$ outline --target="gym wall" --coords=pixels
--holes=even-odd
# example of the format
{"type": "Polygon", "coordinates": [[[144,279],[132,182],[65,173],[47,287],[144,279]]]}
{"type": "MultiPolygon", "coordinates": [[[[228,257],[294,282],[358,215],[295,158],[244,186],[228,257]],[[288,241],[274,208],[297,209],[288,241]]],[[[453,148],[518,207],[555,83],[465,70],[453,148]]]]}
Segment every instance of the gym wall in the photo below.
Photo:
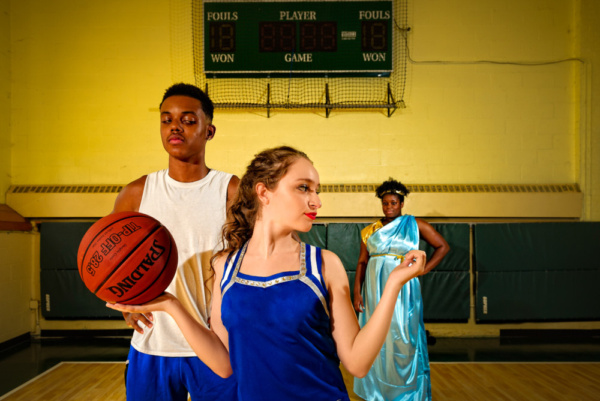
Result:
{"type": "MultiPolygon", "coordinates": [[[[600,278],[600,266],[594,253],[597,240],[600,236],[600,223],[477,223],[433,223],[434,228],[450,243],[451,251],[433,271],[420,278],[425,308],[424,315],[425,322],[467,323],[471,317],[471,299],[476,299],[475,318],[476,324],[527,322],[600,320],[600,295],[594,286],[600,278]],[[475,285],[471,291],[471,274],[475,285]]],[[[86,319],[121,318],[121,314],[106,308],[103,301],[96,299],[83,284],[77,271],[76,256],[80,240],[92,223],[76,222],[75,223],[41,223],[40,277],[42,300],[42,315],[47,319],[86,319]]],[[[329,223],[315,225],[309,233],[299,233],[303,241],[330,250],[339,256],[347,272],[350,288],[354,286],[355,270],[359,254],[360,232],[368,223],[329,223]]],[[[422,240],[419,246],[431,256],[433,249],[422,240]]]]}
{"type": "Polygon", "coordinates": [[[0,204],[5,203],[5,194],[10,184],[10,174],[11,150],[10,145],[11,141],[10,130],[10,82],[10,73],[11,69],[10,64],[10,27],[9,6],[10,2],[0,2],[0,204]]]}
{"type": "MultiPolygon", "coordinates": [[[[323,111],[274,111],[268,119],[265,111],[216,110],[217,135],[207,148],[207,165],[241,175],[252,155],[265,148],[287,143],[306,151],[317,166],[323,183],[351,183],[380,182],[392,175],[410,183],[524,183],[528,184],[573,183],[578,181],[578,160],[580,62],[570,61],[544,65],[524,65],[528,62],[570,59],[577,30],[572,21],[578,9],[569,1],[545,2],[541,11],[536,1],[485,2],[472,0],[441,3],[409,2],[410,30],[408,42],[411,52],[406,108],[397,111],[389,119],[383,111],[335,111],[326,119],[323,111]],[[508,64],[487,64],[474,61],[492,59],[508,64]]],[[[91,2],[76,8],[67,0],[52,1],[30,0],[11,3],[11,130],[14,139],[10,172],[12,185],[65,185],[123,184],[166,165],[167,159],[159,141],[158,104],[166,87],[178,80],[193,82],[193,70],[185,58],[191,27],[183,0],[164,2],[91,2]]]]}
{"type": "MultiPolygon", "coordinates": [[[[380,182],[392,175],[408,183],[580,184],[584,198],[582,220],[600,221],[600,164],[600,127],[591,123],[600,119],[597,97],[600,92],[600,71],[590,65],[600,65],[600,52],[597,39],[600,35],[600,4],[594,0],[452,1],[442,2],[409,1],[410,47],[406,108],[396,111],[390,119],[380,111],[334,111],[327,119],[322,111],[276,111],[268,119],[265,111],[216,110],[217,136],[208,144],[208,166],[240,174],[254,153],[264,148],[285,143],[307,151],[320,171],[322,183],[351,183],[380,182]],[[575,57],[585,60],[551,63],[575,57]]],[[[189,1],[147,2],[142,0],[86,2],[74,7],[70,0],[0,2],[0,204],[9,185],[122,185],[150,171],[166,167],[167,160],[158,138],[158,103],[165,88],[176,81],[194,82],[191,62],[189,1]]],[[[28,300],[40,298],[38,274],[23,273],[39,263],[40,246],[28,240],[13,242],[13,233],[0,234],[0,249],[11,251],[18,262],[17,276],[7,258],[0,260],[0,272],[6,280],[1,283],[0,298],[7,307],[5,320],[23,314],[33,322],[28,300]],[[15,303],[4,296],[17,287],[35,289],[15,303]]],[[[41,322],[47,328],[81,328],[98,327],[85,322],[41,322]]],[[[15,337],[11,327],[2,325],[0,340],[15,337]]],[[[33,323],[18,334],[35,330],[33,323]]]]}

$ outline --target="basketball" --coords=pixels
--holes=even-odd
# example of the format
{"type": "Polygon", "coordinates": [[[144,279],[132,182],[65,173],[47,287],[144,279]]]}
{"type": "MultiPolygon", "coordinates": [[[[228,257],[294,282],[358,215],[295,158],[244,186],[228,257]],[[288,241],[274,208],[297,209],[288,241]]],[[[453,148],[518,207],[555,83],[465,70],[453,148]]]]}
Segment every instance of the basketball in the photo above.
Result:
{"type": "Polygon", "coordinates": [[[77,260],[79,273],[86,287],[99,298],[109,303],[136,304],[143,304],[162,294],[174,277],[177,267],[177,250],[176,245],[169,231],[157,220],[145,214],[134,212],[120,212],[101,218],[89,228],[81,240],[78,250],[77,260]]]}

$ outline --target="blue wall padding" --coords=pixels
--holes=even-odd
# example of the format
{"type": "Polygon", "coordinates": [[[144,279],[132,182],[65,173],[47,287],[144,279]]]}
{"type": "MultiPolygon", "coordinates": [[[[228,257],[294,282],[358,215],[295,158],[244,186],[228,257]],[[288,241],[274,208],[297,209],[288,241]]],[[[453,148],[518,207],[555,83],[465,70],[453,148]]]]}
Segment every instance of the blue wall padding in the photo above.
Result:
{"type": "Polygon", "coordinates": [[[600,281],[600,262],[597,256],[597,250],[600,243],[600,223],[523,223],[501,224],[479,224],[474,227],[476,321],[482,322],[568,321],[600,319],[600,292],[597,288],[600,281]]]}
{"type": "MultiPolygon", "coordinates": [[[[429,273],[421,277],[421,286],[424,302],[424,320],[429,322],[456,321],[466,322],[469,318],[470,311],[470,226],[465,223],[433,223],[432,225],[446,240],[450,247],[450,251],[441,262],[429,273]]],[[[422,238],[418,247],[425,251],[429,259],[435,249],[428,244],[422,238]]]]}
{"type": "Polygon", "coordinates": [[[42,309],[42,315],[47,319],[94,319],[117,318],[122,319],[122,313],[105,307],[105,302],[99,299],[91,292],[85,286],[79,275],[76,259],[80,241],[93,222],[43,222],[40,226],[40,278],[42,309]]]}
{"type": "MultiPolygon", "coordinates": [[[[346,270],[350,272],[355,272],[360,252],[360,246],[361,238],[360,233],[362,229],[368,225],[367,223],[331,223],[327,225],[327,239],[328,249],[336,254],[341,260],[346,270]]],[[[354,284],[354,280],[351,281],[351,288],[354,284]]]]}
{"type": "Polygon", "coordinates": [[[82,238],[93,223],[91,222],[45,222],[40,224],[40,257],[42,270],[77,270],[77,262],[76,260],[79,244],[82,238]]]}
{"type": "Polygon", "coordinates": [[[470,312],[470,293],[469,289],[470,281],[470,276],[468,271],[436,271],[437,268],[421,278],[421,288],[424,304],[424,320],[428,322],[464,322],[468,321],[470,312]]]}
{"type": "MultiPolygon", "coordinates": [[[[424,320],[429,321],[468,321],[470,310],[469,274],[470,236],[469,225],[464,223],[436,224],[434,226],[448,242],[452,250],[433,271],[421,278],[422,290],[424,301],[424,320]]],[[[331,223],[326,225],[314,226],[310,233],[300,235],[304,241],[322,247],[313,238],[321,238],[323,227],[326,227],[326,239],[327,249],[337,254],[347,271],[352,299],[355,274],[360,248],[360,232],[369,223],[331,223]],[[319,230],[317,235],[311,235],[314,229],[319,230]]],[[[434,249],[422,240],[419,247],[426,251],[430,257],[434,249]]]]}
{"type": "Polygon", "coordinates": [[[582,222],[565,222],[561,223],[522,223],[478,224],[474,225],[474,245],[476,261],[476,271],[481,272],[508,271],[587,270],[597,270],[600,265],[598,254],[600,246],[600,223],[582,222]]]}
{"type": "MultiPolygon", "coordinates": [[[[484,223],[472,224],[472,234],[468,223],[438,223],[432,225],[446,238],[452,250],[437,268],[421,278],[424,303],[424,317],[426,321],[465,321],[469,318],[470,271],[470,258],[474,255],[476,318],[477,323],[502,322],[600,320],[600,292],[596,288],[600,282],[600,259],[596,255],[600,242],[600,223],[484,223]]],[[[75,319],[80,318],[93,319],[120,318],[120,313],[107,309],[104,304],[85,288],[77,272],[76,258],[79,242],[93,222],[43,222],[40,226],[41,237],[40,250],[42,312],[45,318],[75,319]]],[[[310,232],[298,234],[303,241],[335,252],[340,258],[348,274],[350,288],[352,293],[356,265],[359,253],[360,232],[368,223],[330,223],[314,225],[310,232]]],[[[432,251],[422,240],[421,247],[430,255],[432,251]]]]}
{"type": "Polygon", "coordinates": [[[47,319],[102,319],[111,318],[122,319],[122,313],[105,307],[105,302],[99,299],[87,289],[81,279],[77,270],[55,270],[47,269],[41,271],[42,316],[47,319]]]}
{"type": "Polygon", "coordinates": [[[313,225],[310,231],[306,233],[299,232],[298,234],[301,240],[304,242],[323,249],[327,249],[327,226],[323,224],[313,224],[313,225]]]}

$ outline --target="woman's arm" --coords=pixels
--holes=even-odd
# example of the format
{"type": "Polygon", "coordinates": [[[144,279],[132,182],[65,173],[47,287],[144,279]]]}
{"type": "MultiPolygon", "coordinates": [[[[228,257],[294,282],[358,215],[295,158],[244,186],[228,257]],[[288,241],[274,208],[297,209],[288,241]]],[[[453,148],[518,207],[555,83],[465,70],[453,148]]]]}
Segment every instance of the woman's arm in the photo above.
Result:
{"type": "Polygon", "coordinates": [[[175,321],[186,339],[199,358],[212,370],[221,377],[229,377],[232,373],[228,350],[225,344],[227,340],[226,331],[222,325],[220,317],[220,280],[223,270],[223,264],[220,264],[220,269],[215,265],[215,290],[219,293],[213,292],[213,301],[211,323],[212,330],[206,328],[189,314],[176,297],[169,293],[165,293],[154,300],[142,305],[128,305],[107,303],[107,307],[123,312],[134,313],[146,313],[154,311],[160,311],[168,313],[175,321]],[[220,339],[224,338],[225,343],[220,339]]]}
{"type": "Polygon", "coordinates": [[[426,263],[426,254],[421,251],[411,251],[407,253],[404,261],[391,272],[379,303],[370,319],[364,327],[360,329],[350,298],[348,279],[342,263],[336,255],[328,251],[323,251],[323,273],[330,297],[330,316],[332,327],[332,335],[336,345],[336,349],[341,361],[349,372],[356,377],[363,377],[367,374],[380,350],[390,327],[392,317],[397,297],[403,285],[412,278],[421,274],[426,263]]]}
{"type": "Polygon", "coordinates": [[[447,242],[442,235],[438,232],[428,223],[422,219],[416,218],[420,235],[427,243],[435,249],[433,254],[426,264],[423,275],[427,273],[437,266],[450,250],[450,248],[447,242]]]}
{"type": "Polygon", "coordinates": [[[366,269],[369,259],[369,254],[365,244],[361,238],[360,243],[360,251],[359,258],[357,264],[354,285],[354,308],[356,312],[362,312],[364,309],[364,302],[362,296],[362,286],[364,282],[366,269]]]}

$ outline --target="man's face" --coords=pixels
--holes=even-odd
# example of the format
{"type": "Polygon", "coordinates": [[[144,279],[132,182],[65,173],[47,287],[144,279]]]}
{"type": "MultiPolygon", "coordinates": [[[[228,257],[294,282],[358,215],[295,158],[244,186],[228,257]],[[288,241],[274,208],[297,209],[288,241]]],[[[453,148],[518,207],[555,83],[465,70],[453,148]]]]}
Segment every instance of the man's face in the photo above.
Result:
{"type": "Polygon", "coordinates": [[[210,121],[203,112],[201,103],[199,100],[186,96],[177,95],[166,98],[160,108],[161,116],[161,137],[163,146],[170,156],[183,161],[191,162],[203,156],[205,150],[206,142],[213,137],[215,130],[210,121]]]}

